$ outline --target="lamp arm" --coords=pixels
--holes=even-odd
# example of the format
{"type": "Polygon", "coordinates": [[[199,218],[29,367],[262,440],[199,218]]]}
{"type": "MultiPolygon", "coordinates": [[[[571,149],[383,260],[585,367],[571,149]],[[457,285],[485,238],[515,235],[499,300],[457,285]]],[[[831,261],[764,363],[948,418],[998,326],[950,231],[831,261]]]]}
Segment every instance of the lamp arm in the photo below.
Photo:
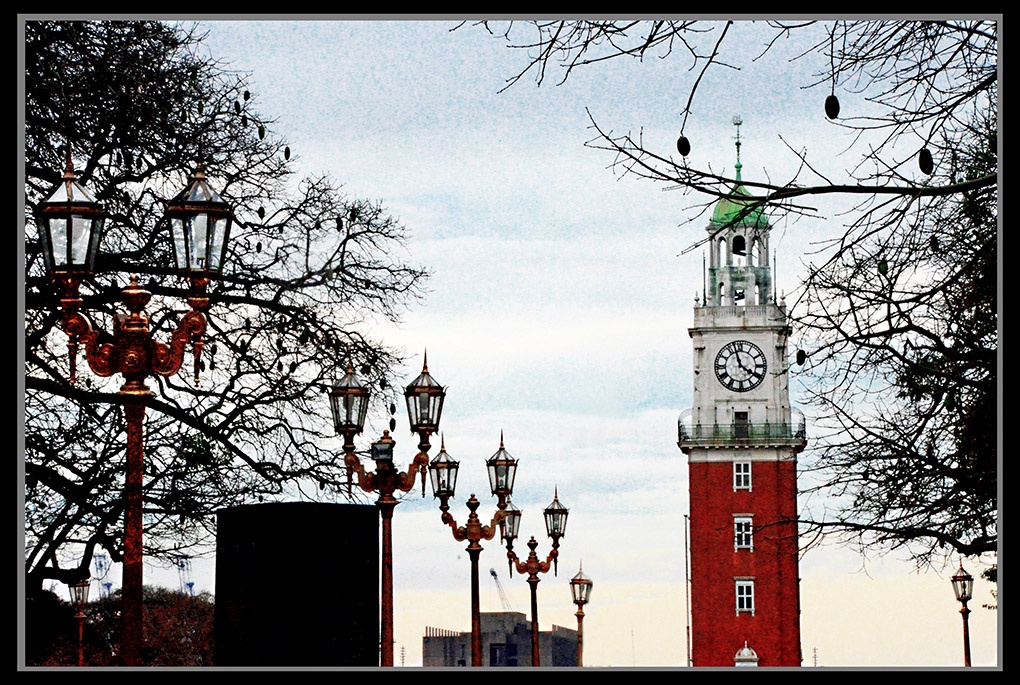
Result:
{"type": "Polygon", "coordinates": [[[206,317],[202,312],[194,309],[186,314],[172,333],[170,345],[166,345],[153,339],[151,343],[151,363],[153,372],[165,376],[174,375],[182,365],[186,346],[190,342],[193,346],[195,369],[195,381],[198,382],[200,357],[203,347],[202,337],[206,329],[206,317]]]}
{"type": "Polygon", "coordinates": [[[345,465],[348,469],[356,474],[358,486],[366,492],[370,493],[374,491],[375,481],[375,473],[366,472],[360,459],[353,453],[353,452],[345,454],[345,465]]]}
{"type": "Polygon", "coordinates": [[[448,525],[451,529],[453,536],[456,541],[463,541],[468,539],[467,527],[463,526],[459,526],[453,516],[447,512],[443,512],[442,520],[444,524],[448,525]]]}
{"type": "Polygon", "coordinates": [[[498,509],[494,515],[490,524],[481,528],[482,539],[489,540],[493,539],[498,528],[503,522],[506,517],[506,513],[504,509],[498,509]]]}
{"type": "Polygon", "coordinates": [[[415,457],[406,472],[397,474],[396,485],[402,492],[407,492],[414,486],[417,475],[420,470],[422,478],[422,495],[425,496],[425,476],[427,471],[428,463],[427,454],[420,451],[415,457]]]}
{"type": "Polygon", "coordinates": [[[545,561],[542,561],[537,564],[539,573],[547,573],[556,562],[558,558],[558,549],[554,547],[549,553],[545,561]]]}
{"type": "Polygon", "coordinates": [[[108,377],[117,373],[119,362],[119,351],[115,343],[99,343],[99,332],[94,329],[86,317],[77,311],[64,312],[63,319],[64,330],[69,339],[69,353],[71,360],[71,383],[75,380],[76,373],[75,369],[78,344],[84,342],[86,358],[91,370],[97,375],[103,377],[108,377]]]}
{"type": "Polygon", "coordinates": [[[512,549],[508,549],[506,554],[512,571],[515,568],[518,574],[524,574],[529,572],[529,564],[527,560],[521,562],[517,555],[512,549]]]}

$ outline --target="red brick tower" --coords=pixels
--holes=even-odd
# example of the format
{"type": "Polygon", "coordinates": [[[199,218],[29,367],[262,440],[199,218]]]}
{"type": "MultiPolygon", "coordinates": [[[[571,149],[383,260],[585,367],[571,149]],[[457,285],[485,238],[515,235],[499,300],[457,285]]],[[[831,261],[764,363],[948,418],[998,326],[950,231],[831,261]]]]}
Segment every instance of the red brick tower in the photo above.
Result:
{"type": "MultiPolygon", "coordinates": [[[[801,666],[796,455],[807,445],[803,416],[789,405],[787,339],[791,331],[783,300],[776,301],[769,264],[769,222],[762,211],[738,200],[723,199],[717,204],[709,225],[709,261],[705,291],[694,309],[694,325],[688,330],[693,342],[694,406],[680,416],[678,445],[688,458],[690,498],[689,540],[690,570],[690,663],[696,667],[755,665],[762,667],[792,667],[801,666]]],[[[738,127],[735,195],[748,195],[740,181],[740,144],[738,127]]]]}

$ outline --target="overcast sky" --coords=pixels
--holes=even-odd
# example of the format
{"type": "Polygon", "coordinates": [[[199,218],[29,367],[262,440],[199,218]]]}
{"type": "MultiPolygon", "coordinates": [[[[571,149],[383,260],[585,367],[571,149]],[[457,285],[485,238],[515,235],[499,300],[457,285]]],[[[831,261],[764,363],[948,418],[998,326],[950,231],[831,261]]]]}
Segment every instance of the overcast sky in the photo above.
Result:
{"type": "MultiPolygon", "coordinates": [[[[431,269],[430,292],[398,325],[378,328],[387,341],[407,350],[406,382],[418,374],[426,348],[431,375],[448,388],[442,428],[448,452],[462,464],[452,514],[463,524],[468,494],[478,493],[484,520],[494,512],[483,467],[504,434],[507,451],[520,460],[514,503],[524,511],[520,538],[537,537],[543,554],[549,550],[540,512],[557,492],[571,513],[560,551],[559,575],[544,574],[538,588],[541,626],[577,627],[567,582],[581,564],[595,585],[584,623],[586,666],[685,666],[684,516],[688,511],[686,458],[676,446],[677,415],[691,405],[691,343],[694,297],[702,288],[702,252],[680,253],[703,237],[706,218],[692,212],[696,197],[613,174],[609,154],[588,148],[590,115],[606,130],[643,133],[647,146],[669,154],[680,128],[680,113],[694,78],[681,57],[610,63],[578,71],[562,86],[555,75],[540,88],[528,77],[501,94],[505,80],[525,66],[525,55],[478,28],[452,21],[207,21],[209,51],[250,75],[255,105],[289,144],[301,174],[330,173],[352,196],[377,199],[409,229],[406,259],[431,269]]],[[[802,646],[805,666],[954,666],[962,664],[962,626],[949,578],[956,568],[920,575],[902,558],[863,561],[833,546],[809,550],[801,559],[802,646]]],[[[799,89],[810,80],[810,64],[786,62],[797,46],[785,44],[778,53],[743,71],[717,72],[704,81],[685,132],[692,141],[691,163],[731,173],[735,159],[733,115],[741,115],[743,177],[791,177],[795,165],[780,136],[821,166],[838,170],[850,164],[836,155],[848,140],[823,117],[824,91],[799,89]]],[[[469,559],[442,523],[436,501],[416,488],[394,514],[395,662],[420,666],[424,627],[470,630],[469,559]]],[[[791,292],[814,240],[833,229],[834,217],[775,223],[776,289],[791,292]]],[[[502,606],[488,569],[495,568],[515,610],[529,613],[529,588],[523,577],[507,577],[505,554],[494,539],[480,555],[482,611],[500,611],[502,606]]],[[[987,583],[979,580],[970,623],[974,665],[997,664],[997,615],[979,607],[990,600],[987,583]]],[[[300,559],[278,558],[280,592],[294,591],[300,559]]],[[[196,590],[214,591],[211,560],[192,562],[196,590]]],[[[404,428],[397,428],[397,454],[406,469],[417,441],[404,428]]],[[[743,62],[759,46],[750,38],[728,43],[726,57],[743,62]]],[[[174,573],[148,568],[146,580],[176,584],[174,573]]],[[[388,416],[378,416],[362,438],[379,435],[388,416]]]]}

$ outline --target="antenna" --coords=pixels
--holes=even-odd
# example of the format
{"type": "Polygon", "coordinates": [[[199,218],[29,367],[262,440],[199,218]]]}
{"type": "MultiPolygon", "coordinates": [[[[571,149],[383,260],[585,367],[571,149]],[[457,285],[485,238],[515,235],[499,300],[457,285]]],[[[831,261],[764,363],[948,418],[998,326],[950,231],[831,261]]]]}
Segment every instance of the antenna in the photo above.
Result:
{"type": "Polygon", "coordinates": [[[684,549],[685,557],[684,561],[685,569],[685,610],[686,626],[687,648],[687,665],[689,668],[692,664],[691,645],[691,614],[690,591],[689,554],[688,536],[689,526],[689,514],[684,514],[684,549]]]}
{"type": "Polygon", "coordinates": [[[707,306],[707,299],[706,266],[706,262],[704,252],[703,255],[703,280],[702,303],[703,306],[707,306]]]}
{"type": "Polygon", "coordinates": [[[740,159],[740,148],[741,144],[740,139],[740,132],[739,128],[743,122],[740,114],[733,115],[732,123],[737,127],[736,140],[736,145],[737,159],[735,167],[737,181],[741,180],[740,174],[742,167],[740,159]]]}
{"type": "Polygon", "coordinates": [[[773,285],[772,290],[773,303],[776,304],[777,276],[777,267],[776,252],[773,248],[773,260],[772,281],[773,285]]]}

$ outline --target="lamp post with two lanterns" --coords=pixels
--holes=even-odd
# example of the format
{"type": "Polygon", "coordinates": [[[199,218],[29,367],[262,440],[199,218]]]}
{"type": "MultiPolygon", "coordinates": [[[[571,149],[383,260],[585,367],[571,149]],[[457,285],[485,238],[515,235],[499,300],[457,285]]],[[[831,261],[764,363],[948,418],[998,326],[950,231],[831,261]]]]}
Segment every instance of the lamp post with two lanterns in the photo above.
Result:
{"type": "Polygon", "coordinates": [[[960,611],[963,622],[964,656],[964,663],[965,667],[971,667],[971,657],[969,631],[969,613],[968,602],[973,598],[973,586],[974,578],[961,566],[951,580],[955,596],[962,606],[960,611]]]}
{"type": "Polygon", "coordinates": [[[188,310],[172,332],[169,346],[154,339],[149,327],[149,318],[143,311],[152,297],[134,274],[120,295],[127,312],[113,317],[113,335],[97,330],[81,312],[80,284],[93,275],[107,212],[77,181],[69,145],[64,177],[35,209],[45,266],[60,299],[63,328],[69,340],[70,382],[75,384],[77,349],[83,343],[89,368],[101,378],[119,374],[125,379],[118,395],[124,409],[127,439],[126,450],[122,596],[121,663],[127,666],[141,665],[142,624],[143,552],[142,482],[144,470],[144,418],[146,405],[152,394],[145,382],[150,375],[171,376],[179,370],[189,343],[194,356],[194,378],[198,382],[209,299],[206,291],[211,279],[220,271],[234,218],[230,206],[208,185],[201,162],[193,173],[190,184],[167,204],[164,217],[170,226],[178,272],[189,281],[188,310]]]}
{"type": "Polygon", "coordinates": [[[418,452],[405,472],[399,472],[393,462],[395,442],[387,430],[382,437],[371,445],[370,454],[376,465],[375,472],[367,472],[355,452],[354,437],[363,431],[370,394],[369,390],[357,377],[349,361],[345,376],[329,390],[329,399],[336,432],[344,438],[344,459],[350,485],[351,474],[356,474],[358,486],[367,493],[379,493],[376,502],[382,521],[382,550],[380,604],[380,666],[393,667],[393,656],[392,515],[398,500],[393,496],[396,491],[408,492],[414,485],[417,475],[421,472],[422,494],[425,495],[425,473],[427,469],[431,435],[438,430],[446,390],[429,375],[426,356],[421,374],[406,388],[404,393],[412,432],[419,436],[418,452]]]}
{"type": "Polygon", "coordinates": [[[441,521],[450,527],[455,541],[468,541],[467,551],[471,562],[471,647],[473,667],[482,666],[482,655],[478,563],[482,547],[480,541],[494,539],[497,530],[503,531],[504,522],[510,512],[516,510],[509,501],[513,490],[517,461],[506,450],[501,432],[499,449],[486,462],[491,492],[497,499],[497,510],[489,525],[483,525],[477,511],[480,504],[473,492],[466,504],[470,512],[466,524],[460,526],[449,512],[448,500],[454,496],[459,463],[450,457],[443,442],[439,453],[430,464],[430,475],[434,496],[440,500],[441,521]]]}
{"type": "Polygon", "coordinates": [[[513,542],[517,536],[521,513],[518,509],[513,515],[507,517],[504,534],[507,550],[508,560],[511,576],[515,568],[519,574],[527,573],[531,596],[531,623],[532,665],[536,667],[540,666],[537,586],[540,581],[539,574],[548,572],[552,567],[555,576],[557,569],[559,539],[564,536],[569,510],[558,501],[558,487],[554,492],[554,499],[544,511],[545,524],[548,536],[552,539],[552,548],[544,561],[539,559],[536,550],[538,544],[533,535],[528,542],[529,554],[525,560],[521,561],[513,550],[513,542]]]}

